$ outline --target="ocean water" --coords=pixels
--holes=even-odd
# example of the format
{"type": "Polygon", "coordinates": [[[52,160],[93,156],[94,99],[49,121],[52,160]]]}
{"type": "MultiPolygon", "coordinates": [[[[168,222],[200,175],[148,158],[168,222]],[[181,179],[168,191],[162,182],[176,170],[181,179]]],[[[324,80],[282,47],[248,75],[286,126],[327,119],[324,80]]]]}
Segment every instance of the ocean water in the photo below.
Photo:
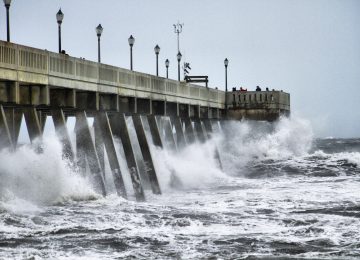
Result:
{"type": "Polygon", "coordinates": [[[310,124],[305,120],[296,118],[288,119],[284,118],[275,123],[255,122],[231,122],[225,125],[214,125],[214,136],[204,144],[195,143],[178,152],[167,148],[163,150],[152,147],[155,164],[163,195],[154,195],[146,188],[146,202],[135,202],[122,151],[118,143],[119,158],[130,198],[126,200],[115,194],[109,169],[106,165],[107,197],[102,197],[95,191],[89,178],[71,167],[61,156],[61,147],[54,135],[50,133],[43,139],[43,153],[39,154],[28,145],[22,145],[16,152],[0,151],[0,259],[120,259],[125,258],[148,259],[353,259],[360,259],[360,139],[314,139],[310,124]],[[220,169],[214,155],[216,148],[219,152],[224,169],[220,169]]]}

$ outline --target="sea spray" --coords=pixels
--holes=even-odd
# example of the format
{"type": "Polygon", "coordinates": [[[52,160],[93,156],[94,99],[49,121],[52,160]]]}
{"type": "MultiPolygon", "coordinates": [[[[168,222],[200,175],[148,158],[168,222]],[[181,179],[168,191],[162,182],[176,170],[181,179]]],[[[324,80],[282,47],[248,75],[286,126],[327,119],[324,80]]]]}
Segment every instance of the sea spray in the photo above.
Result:
{"type": "Polygon", "coordinates": [[[92,189],[87,179],[79,175],[73,168],[69,166],[69,162],[62,158],[62,148],[56,137],[52,135],[43,138],[42,145],[43,152],[38,153],[29,145],[20,146],[15,152],[11,152],[5,149],[0,152],[0,174],[1,178],[0,189],[0,196],[9,197],[11,193],[14,198],[22,199],[37,205],[47,205],[60,202],[60,201],[70,199],[78,200],[95,198],[96,194],[92,189]]]}
{"type": "Polygon", "coordinates": [[[216,136],[221,156],[225,170],[228,174],[239,174],[239,170],[245,167],[249,162],[265,160],[277,160],[307,154],[311,147],[313,140],[313,134],[311,126],[307,120],[298,118],[281,118],[277,121],[272,123],[266,122],[244,121],[231,121],[224,125],[222,131],[216,136]]]}

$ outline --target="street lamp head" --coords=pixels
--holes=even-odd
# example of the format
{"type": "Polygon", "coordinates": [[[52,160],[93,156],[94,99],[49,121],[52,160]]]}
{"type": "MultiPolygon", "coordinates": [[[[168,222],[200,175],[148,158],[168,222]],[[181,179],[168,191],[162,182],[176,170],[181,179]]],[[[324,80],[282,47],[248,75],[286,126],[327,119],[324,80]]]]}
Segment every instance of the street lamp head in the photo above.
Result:
{"type": "Polygon", "coordinates": [[[57,23],[60,24],[61,24],[63,19],[64,15],[61,10],[61,8],[60,8],[56,15],[57,23]]]}
{"type": "Polygon", "coordinates": [[[160,51],[160,48],[157,44],[154,48],[155,54],[157,54],[158,55],[160,51]]]}
{"type": "Polygon", "coordinates": [[[227,67],[229,62],[227,58],[224,60],[224,64],[226,68],[227,67]]]}
{"type": "Polygon", "coordinates": [[[131,34],[129,38],[128,37],[128,42],[131,47],[133,46],[135,42],[135,39],[131,34]]]}
{"type": "Polygon", "coordinates": [[[182,55],[180,51],[179,51],[177,55],[177,59],[180,63],[180,61],[182,57],[182,55]]]}
{"type": "Polygon", "coordinates": [[[98,37],[100,37],[103,31],[103,28],[100,23],[96,28],[96,32],[98,37]]]}
{"type": "Polygon", "coordinates": [[[3,0],[5,6],[8,7],[10,6],[11,2],[11,0],[3,0]]]}
{"type": "Polygon", "coordinates": [[[166,59],[165,62],[166,68],[168,68],[170,63],[168,59],[166,59]]]}

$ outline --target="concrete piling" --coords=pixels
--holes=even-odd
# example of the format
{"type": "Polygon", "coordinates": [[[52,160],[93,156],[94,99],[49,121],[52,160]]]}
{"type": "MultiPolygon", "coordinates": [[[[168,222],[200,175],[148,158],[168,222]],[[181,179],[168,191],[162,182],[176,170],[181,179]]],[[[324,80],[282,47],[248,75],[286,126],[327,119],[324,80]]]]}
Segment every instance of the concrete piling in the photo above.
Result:
{"type": "Polygon", "coordinates": [[[149,178],[150,184],[151,184],[152,192],[155,194],[161,194],[161,190],[160,187],[153,162],[152,156],[151,155],[150,150],[141,119],[141,116],[138,114],[133,114],[132,117],[134,126],[137,136],[141,151],[144,161],[145,166],[145,170],[149,178]]]}
{"type": "Polygon", "coordinates": [[[74,152],[67,129],[66,124],[66,120],[62,109],[60,108],[58,109],[52,109],[51,111],[52,117],[54,124],[56,133],[63,147],[62,149],[63,153],[63,158],[68,158],[72,163],[74,160],[74,152]]]}
{"type": "MultiPolygon", "coordinates": [[[[212,125],[210,119],[204,119],[203,121],[207,135],[208,139],[210,139],[212,137],[213,131],[212,125]]],[[[222,169],[222,163],[220,158],[220,154],[218,149],[215,145],[215,158],[218,162],[219,168],[222,169]]]]}
{"type": "Polygon", "coordinates": [[[172,150],[176,151],[177,149],[176,143],[175,142],[173,133],[172,126],[170,122],[171,121],[167,119],[169,118],[162,118],[163,120],[163,125],[165,132],[165,138],[167,146],[172,150]]]}
{"type": "Polygon", "coordinates": [[[184,134],[182,126],[182,124],[179,117],[170,117],[171,122],[174,127],[175,127],[177,144],[178,149],[183,149],[186,145],[185,137],[184,134]]]}
{"type": "Polygon", "coordinates": [[[200,143],[204,143],[206,140],[206,138],[203,131],[202,125],[200,119],[196,118],[194,120],[194,125],[196,133],[196,135],[200,143]]]}
{"type": "Polygon", "coordinates": [[[113,134],[110,126],[109,119],[106,112],[99,112],[94,119],[95,132],[97,131],[99,135],[98,137],[103,143],[105,147],[113,177],[116,190],[118,195],[127,198],[124,182],[121,173],[120,166],[117,155],[113,138],[113,134]]]}
{"type": "Polygon", "coordinates": [[[185,126],[185,134],[187,141],[188,144],[191,144],[195,142],[195,136],[193,127],[190,118],[183,118],[182,121],[184,122],[185,126]]]}
{"type": "Polygon", "coordinates": [[[34,142],[36,138],[41,138],[42,136],[42,128],[40,124],[40,120],[37,112],[35,108],[34,107],[30,107],[28,108],[24,108],[23,112],[24,112],[25,121],[27,126],[28,132],[30,139],[31,143],[35,143],[34,142]]]}
{"type": "Polygon", "coordinates": [[[162,140],[161,139],[158,125],[156,119],[157,118],[153,115],[148,115],[147,117],[149,125],[152,138],[153,144],[158,147],[163,148],[162,140]]]}
{"type": "Polygon", "coordinates": [[[88,125],[85,111],[81,111],[76,113],[76,122],[75,127],[77,150],[77,158],[80,162],[80,166],[84,169],[86,168],[86,158],[88,163],[91,175],[94,182],[95,187],[101,192],[103,196],[106,196],[106,192],[105,185],[103,177],[104,175],[102,170],[100,164],[96,151],[95,145],[91,137],[90,129],[88,125]]]}
{"type": "Polygon", "coordinates": [[[0,149],[7,147],[14,148],[15,148],[13,144],[13,143],[8,125],[7,119],[2,105],[0,105],[0,149]]]}
{"type": "Polygon", "coordinates": [[[110,122],[114,134],[120,137],[123,147],[125,154],[125,159],[126,159],[133,187],[137,201],[145,201],[145,196],[143,188],[141,184],[141,181],[137,165],[130,138],[128,131],[125,115],[121,113],[119,113],[111,117],[110,122]]]}

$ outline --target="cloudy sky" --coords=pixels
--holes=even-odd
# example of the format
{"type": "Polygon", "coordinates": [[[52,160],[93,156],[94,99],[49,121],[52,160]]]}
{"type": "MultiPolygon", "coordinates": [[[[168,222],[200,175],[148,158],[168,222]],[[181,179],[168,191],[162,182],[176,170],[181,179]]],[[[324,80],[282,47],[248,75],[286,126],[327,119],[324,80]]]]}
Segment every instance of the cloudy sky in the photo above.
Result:
{"type": "MultiPolygon", "coordinates": [[[[121,67],[129,68],[129,48],[127,40],[131,33],[136,39],[134,47],[134,70],[155,74],[155,56],[153,48],[157,44],[161,47],[160,56],[160,75],[165,76],[164,61],[167,57],[170,61],[170,77],[177,79],[176,62],[177,45],[173,25],[179,21],[184,24],[183,31],[180,36],[180,48],[184,58],[192,65],[191,75],[208,75],[211,87],[224,88],[224,68],[223,61],[226,56],[229,60],[229,87],[245,87],[253,90],[256,85],[283,90],[291,93],[291,102],[292,114],[310,120],[317,136],[360,137],[360,1],[356,0],[187,0],[180,1],[164,0],[34,0],[13,0],[10,11],[11,25],[11,40],[17,43],[57,52],[57,25],[55,16],[60,6],[64,14],[64,19],[62,27],[63,49],[72,56],[93,60],[97,60],[97,40],[95,28],[100,22],[104,28],[102,39],[102,62],[121,67]]],[[[5,8],[0,8],[0,39],[6,40],[5,8]]]]}

